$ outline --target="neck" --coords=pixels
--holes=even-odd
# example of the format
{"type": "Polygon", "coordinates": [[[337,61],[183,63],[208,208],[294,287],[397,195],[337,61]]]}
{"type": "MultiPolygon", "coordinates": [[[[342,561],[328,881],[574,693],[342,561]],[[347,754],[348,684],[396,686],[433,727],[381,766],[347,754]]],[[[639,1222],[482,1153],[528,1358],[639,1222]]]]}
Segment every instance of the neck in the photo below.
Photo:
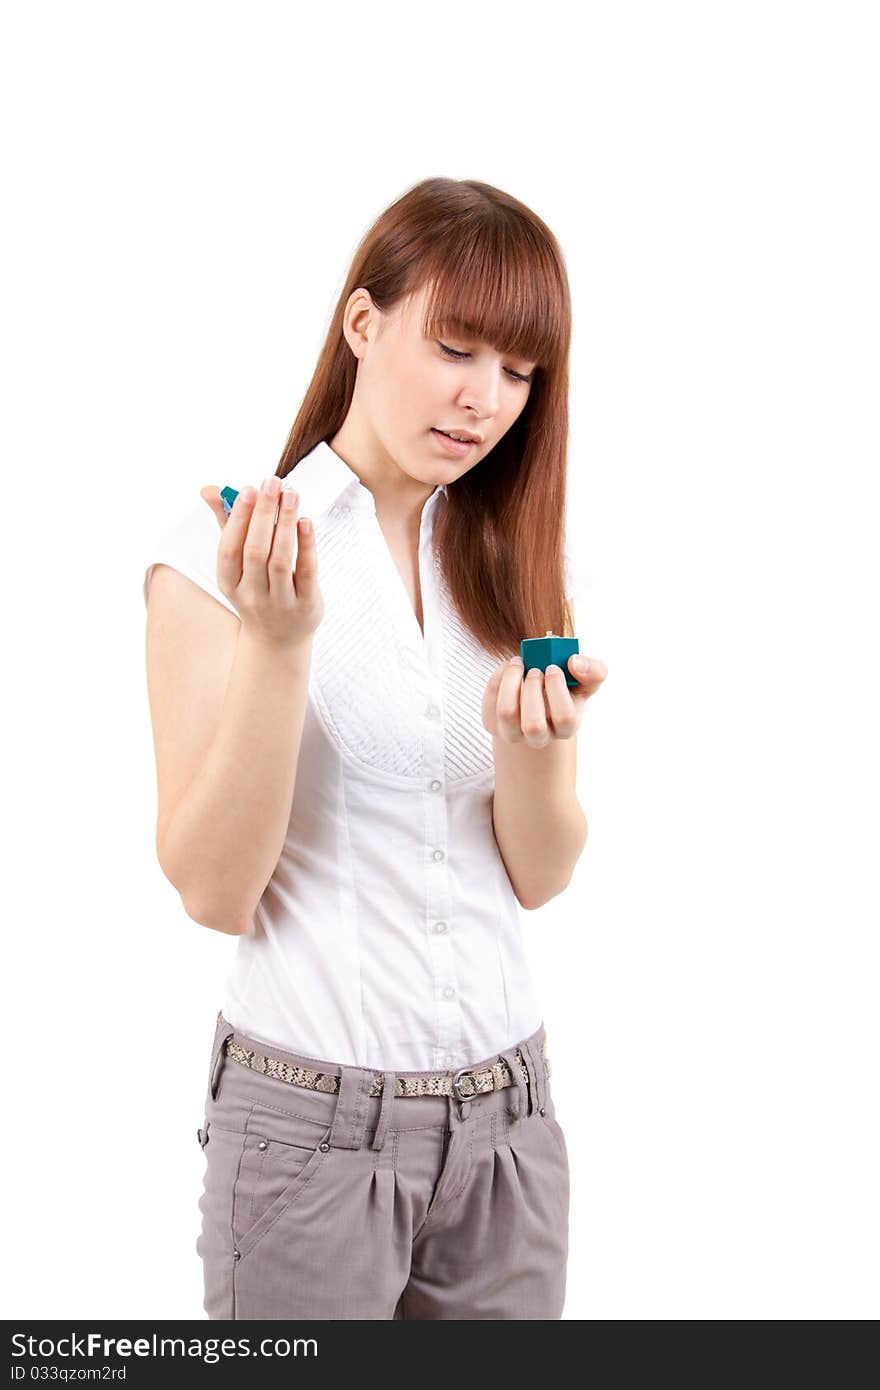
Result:
{"type": "Polygon", "coordinates": [[[377,513],[387,525],[403,530],[418,529],[424,505],[436,488],[436,484],[427,484],[413,478],[400,469],[380,446],[363,441],[347,420],[338,432],[326,442],[357,476],[362,485],[373,494],[377,513]]]}

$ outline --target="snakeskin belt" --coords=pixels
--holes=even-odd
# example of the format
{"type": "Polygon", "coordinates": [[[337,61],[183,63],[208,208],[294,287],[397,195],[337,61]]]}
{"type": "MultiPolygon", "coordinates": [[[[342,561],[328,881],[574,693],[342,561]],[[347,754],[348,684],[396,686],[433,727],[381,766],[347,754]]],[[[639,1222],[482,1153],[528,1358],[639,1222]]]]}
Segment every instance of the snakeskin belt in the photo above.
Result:
{"type": "MultiPolygon", "coordinates": [[[[515,1084],[513,1076],[505,1060],[500,1058],[489,1066],[478,1068],[462,1068],[455,1072],[422,1073],[416,1076],[397,1076],[394,1096],[453,1095],[461,1101],[515,1084]]],[[[277,1058],[244,1048],[232,1038],[226,1040],[226,1053],[233,1060],[246,1067],[298,1087],[330,1093],[339,1092],[340,1076],[294,1065],[277,1058]]],[[[368,1094],[377,1097],[383,1093],[384,1078],[381,1072],[373,1078],[368,1094]]],[[[516,1058],[524,1079],[528,1084],[528,1072],[520,1051],[516,1048],[516,1058]]],[[[546,1075],[550,1077],[550,1063],[542,1040],[542,1057],[546,1075]]]]}

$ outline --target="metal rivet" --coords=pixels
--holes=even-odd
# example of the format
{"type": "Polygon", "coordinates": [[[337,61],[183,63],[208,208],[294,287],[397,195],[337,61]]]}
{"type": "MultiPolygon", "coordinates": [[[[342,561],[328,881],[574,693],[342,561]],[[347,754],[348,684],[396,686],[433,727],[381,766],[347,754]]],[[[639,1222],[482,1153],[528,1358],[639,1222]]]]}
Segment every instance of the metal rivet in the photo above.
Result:
{"type": "Polygon", "coordinates": [[[331,1146],[327,1141],[321,1143],[319,1147],[322,1152],[328,1152],[331,1146]]]}
{"type": "Polygon", "coordinates": [[[465,1118],[469,1115],[471,1107],[471,1101],[465,1101],[461,1103],[460,1112],[462,1117],[465,1118]]]}
{"type": "Polygon", "coordinates": [[[268,1142],[262,1139],[259,1143],[258,1147],[260,1151],[265,1151],[268,1147],[268,1142]]]}
{"type": "Polygon", "coordinates": [[[238,1260],[240,1257],[240,1251],[235,1247],[233,1254],[234,1259],[238,1260]]]}
{"type": "Polygon", "coordinates": [[[539,1112],[541,1116],[544,1116],[546,1112],[545,1111],[545,1107],[541,1106],[540,1108],[539,1106],[539,1112]]]}

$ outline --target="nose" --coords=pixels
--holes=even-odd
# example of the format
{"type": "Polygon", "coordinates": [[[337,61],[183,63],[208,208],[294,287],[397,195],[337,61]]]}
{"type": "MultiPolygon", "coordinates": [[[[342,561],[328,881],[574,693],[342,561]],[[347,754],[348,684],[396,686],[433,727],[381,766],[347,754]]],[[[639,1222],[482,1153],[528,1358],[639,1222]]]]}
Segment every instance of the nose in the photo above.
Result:
{"type": "Polygon", "coordinates": [[[462,389],[460,398],[463,404],[475,411],[480,418],[492,418],[498,413],[500,402],[500,371],[491,364],[469,375],[467,383],[462,389]]]}

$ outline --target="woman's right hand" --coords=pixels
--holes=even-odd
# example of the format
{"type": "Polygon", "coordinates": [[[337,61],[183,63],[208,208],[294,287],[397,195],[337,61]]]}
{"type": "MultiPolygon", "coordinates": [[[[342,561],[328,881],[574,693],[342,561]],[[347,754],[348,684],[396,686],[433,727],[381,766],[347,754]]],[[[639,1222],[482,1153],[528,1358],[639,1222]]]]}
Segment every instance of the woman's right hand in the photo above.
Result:
{"type": "Polygon", "coordinates": [[[217,586],[238,612],[243,626],[271,645],[286,649],[308,643],[324,616],[324,606],[317,579],[317,559],[313,525],[304,519],[296,526],[299,498],[295,490],[281,490],[278,476],[265,480],[258,494],[254,487],[245,487],[237,494],[230,515],[226,514],[218,487],[212,485],[202,488],[200,494],[212,510],[222,531],[217,552],[217,586]],[[297,539],[297,559],[294,573],[293,550],[295,534],[297,539]],[[277,508],[277,524],[273,525],[277,508]]]}

